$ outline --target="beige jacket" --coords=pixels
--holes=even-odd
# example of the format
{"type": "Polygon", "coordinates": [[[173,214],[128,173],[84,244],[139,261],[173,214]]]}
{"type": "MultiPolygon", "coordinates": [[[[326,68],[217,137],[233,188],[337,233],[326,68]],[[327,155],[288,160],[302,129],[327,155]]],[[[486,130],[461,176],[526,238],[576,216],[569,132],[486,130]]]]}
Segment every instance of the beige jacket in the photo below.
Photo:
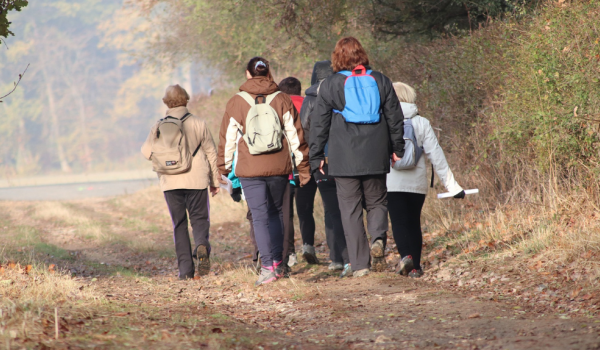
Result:
{"type": "MultiPolygon", "coordinates": [[[[220,178],[217,166],[217,152],[213,138],[208,128],[203,120],[199,116],[190,115],[183,124],[184,130],[186,135],[190,152],[193,152],[200,143],[201,145],[197,153],[192,162],[191,170],[183,174],[171,175],[164,175],[158,174],[160,182],[160,187],[163,192],[178,189],[196,189],[200,190],[208,188],[209,186],[218,187],[220,178]]],[[[158,121],[152,128],[146,140],[142,146],[141,151],[145,158],[150,160],[152,145],[158,124],[158,121]]],[[[189,110],[185,107],[177,107],[167,110],[166,116],[171,116],[177,118],[183,117],[189,110]]]]}

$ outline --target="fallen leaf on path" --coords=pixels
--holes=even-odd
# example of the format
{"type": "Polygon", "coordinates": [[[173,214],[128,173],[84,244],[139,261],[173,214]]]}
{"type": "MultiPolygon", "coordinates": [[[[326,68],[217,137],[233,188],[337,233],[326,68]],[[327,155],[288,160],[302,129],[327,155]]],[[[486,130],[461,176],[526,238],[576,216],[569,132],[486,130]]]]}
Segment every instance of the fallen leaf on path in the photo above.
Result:
{"type": "Polygon", "coordinates": [[[481,314],[477,313],[474,313],[468,316],[469,319],[477,318],[481,317],[481,314]]]}
{"type": "Polygon", "coordinates": [[[223,333],[222,329],[217,327],[218,328],[213,328],[212,331],[212,333],[223,333]]]}
{"type": "Polygon", "coordinates": [[[384,343],[391,342],[392,340],[391,338],[387,337],[384,335],[380,335],[380,336],[376,338],[375,343],[384,343]]]}
{"type": "Polygon", "coordinates": [[[33,266],[31,265],[27,265],[25,269],[25,273],[28,273],[32,270],[33,266]]]}
{"type": "Polygon", "coordinates": [[[129,312],[122,312],[118,313],[115,313],[114,316],[117,317],[121,317],[126,316],[130,314],[129,312]]]}
{"type": "Polygon", "coordinates": [[[409,323],[413,323],[417,320],[415,319],[411,320],[406,321],[409,323]]]}

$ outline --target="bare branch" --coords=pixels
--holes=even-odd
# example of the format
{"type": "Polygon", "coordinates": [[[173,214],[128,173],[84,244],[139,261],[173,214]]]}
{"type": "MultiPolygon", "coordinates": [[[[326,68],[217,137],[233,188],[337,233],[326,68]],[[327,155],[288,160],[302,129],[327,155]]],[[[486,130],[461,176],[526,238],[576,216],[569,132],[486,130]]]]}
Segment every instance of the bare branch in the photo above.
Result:
{"type": "Polygon", "coordinates": [[[3,96],[0,96],[0,103],[3,102],[2,99],[8,96],[14,92],[25,74],[30,65],[29,63],[23,72],[24,73],[19,74],[19,77],[17,81],[13,83],[14,85],[13,89],[9,92],[3,96]]]}

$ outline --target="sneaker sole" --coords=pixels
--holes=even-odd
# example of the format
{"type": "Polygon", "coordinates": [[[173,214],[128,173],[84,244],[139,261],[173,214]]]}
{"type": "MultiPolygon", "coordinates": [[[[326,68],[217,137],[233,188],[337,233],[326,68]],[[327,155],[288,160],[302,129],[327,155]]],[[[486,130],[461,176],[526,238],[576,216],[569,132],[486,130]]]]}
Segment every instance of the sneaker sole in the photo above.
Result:
{"type": "Polygon", "coordinates": [[[384,249],[382,246],[378,245],[373,245],[371,249],[371,256],[374,258],[383,258],[384,256],[384,249]]]}
{"type": "Polygon", "coordinates": [[[197,261],[198,259],[197,274],[200,276],[205,276],[209,274],[210,270],[210,261],[206,247],[202,246],[199,246],[197,250],[197,261]]]}
{"type": "Polygon", "coordinates": [[[317,257],[314,255],[308,253],[304,253],[303,256],[303,257],[308,264],[317,264],[319,263],[317,257]]]}
{"type": "Polygon", "coordinates": [[[412,259],[411,259],[401,268],[396,271],[396,275],[397,274],[404,276],[408,276],[409,272],[413,270],[414,266],[412,259]]]}
{"type": "Polygon", "coordinates": [[[380,257],[374,258],[376,257],[372,258],[372,263],[371,270],[373,270],[375,272],[383,272],[387,269],[388,265],[384,258],[383,257],[379,258],[380,257]]]}
{"type": "Polygon", "coordinates": [[[259,283],[260,282],[256,282],[255,285],[255,286],[259,286],[265,284],[271,283],[277,280],[277,277],[273,277],[271,278],[270,278],[266,280],[259,283]]]}

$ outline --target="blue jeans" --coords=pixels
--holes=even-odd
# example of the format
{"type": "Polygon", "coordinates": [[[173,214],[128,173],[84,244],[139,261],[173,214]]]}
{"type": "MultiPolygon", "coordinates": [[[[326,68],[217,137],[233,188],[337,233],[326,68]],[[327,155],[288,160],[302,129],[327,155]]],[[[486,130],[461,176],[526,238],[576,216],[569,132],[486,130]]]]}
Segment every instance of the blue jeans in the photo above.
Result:
{"type": "Polygon", "coordinates": [[[283,230],[283,199],[288,181],[288,176],[272,176],[266,177],[240,178],[244,194],[252,215],[252,222],[254,230],[255,238],[261,257],[262,266],[271,267],[274,261],[282,261],[284,233],[283,230]]]}

